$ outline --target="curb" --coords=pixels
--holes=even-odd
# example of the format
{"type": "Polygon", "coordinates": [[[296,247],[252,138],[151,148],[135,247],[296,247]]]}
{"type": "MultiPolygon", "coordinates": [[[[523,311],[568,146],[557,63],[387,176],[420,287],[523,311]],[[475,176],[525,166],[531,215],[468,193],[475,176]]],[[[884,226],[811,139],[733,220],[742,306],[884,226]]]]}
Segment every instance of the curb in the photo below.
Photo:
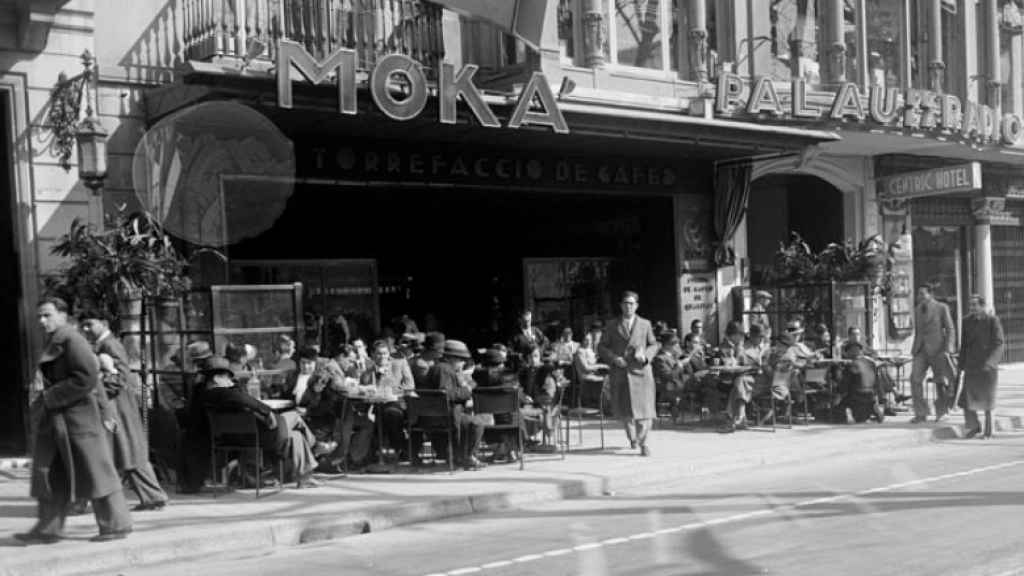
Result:
{"type": "MultiPolygon", "coordinates": [[[[524,490],[451,497],[397,505],[383,505],[371,509],[268,522],[248,520],[212,527],[197,527],[182,535],[142,534],[103,549],[104,554],[97,554],[96,550],[79,548],[64,551],[49,549],[43,558],[32,558],[0,567],[0,576],[48,576],[114,572],[130,568],[198,558],[230,550],[235,554],[272,548],[327,541],[414,524],[498,511],[522,505],[576,498],[608,495],[633,487],[683,478],[716,475],[768,465],[789,464],[839,455],[850,450],[848,445],[827,446],[811,454],[799,451],[755,452],[738,457],[733,453],[697,464],[689,462],[671,462],[656,470],[609,475],[596,475],[560,480],[549,485],[524,490]]],[[[945,439],[962,437],[962,425],[947,426],[910,430],[908,435],[870,440],[857,444],[858,448],[908,447],[945,439]]],[[[995,429],[1004,431],[1021,427],[1021,418],[998,418],[995,429]]]]}

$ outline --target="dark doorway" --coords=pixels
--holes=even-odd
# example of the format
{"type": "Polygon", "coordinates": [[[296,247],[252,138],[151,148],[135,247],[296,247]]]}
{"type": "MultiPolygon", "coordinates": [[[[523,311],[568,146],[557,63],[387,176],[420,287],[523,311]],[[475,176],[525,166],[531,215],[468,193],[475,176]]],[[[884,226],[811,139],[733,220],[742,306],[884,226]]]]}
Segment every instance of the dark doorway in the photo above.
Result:
{"type": "Polygon", "coordinates": [[[21,297],[21,279],[14,219],[18,213],[13,174],[13,151],[11,147],[13,128],[11,124],[12,104],[9,94],[0,89],[0,190],[3,196],[4,208],[0,214],[0,249],[2,265],[0,284],[0,346],[7,352],[8,360],[4,378],[0,379],[0,429],[0,454],[23,454],[26,448],[25,420],[26,402],[26,384],[23,380],[22,338],[23,333],[19,311],[21,297]]]}
{"type": "MultiPolygon", "coordinates": [[[[422,326],[440,329],[446,334],[483,347],[511,331],[516,312],[524,303],[524,259],[549,258],[605,258],[618,263],[608,285],[611,292],[627,287],[641,292],[643,314],[653,320],[672,320],[676,315],[673,253],[672,204],[669,197],[592,195],[521,191],[388,187],[303,186],[297,187],[283,215],[271,230],[229,248],[230,259],[374,259],[377,263],[382,326],[397,315],[408,314],[422,326]]],[[[578,335],[584,326],[573,326],[578,335]]]]}
{"type": "Polygon", "coordinates": [[[748,244],[753,284],[762,283],[765,270],[771,265],[780,242],[788,242],[791,232],[798,232],[814,251],[819,251],[829,243],[844,241],[843,194],[828,182],[815,176],[792,174],[773,174],[758,179],[752,182],[747,214],[748,244]]]}

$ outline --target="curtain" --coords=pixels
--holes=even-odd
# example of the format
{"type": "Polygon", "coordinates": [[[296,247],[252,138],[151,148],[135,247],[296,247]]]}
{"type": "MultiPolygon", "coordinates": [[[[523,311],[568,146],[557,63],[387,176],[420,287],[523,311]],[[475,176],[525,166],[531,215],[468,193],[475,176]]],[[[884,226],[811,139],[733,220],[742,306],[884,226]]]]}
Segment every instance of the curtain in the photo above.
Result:
{"type": "Polygon", "coordinates": [[[745,214],[748,204],[752,166],[748,163],[717,166],[714,177],[714,228],[718,240],[715,252],[715,262],[720,267],[734,264],[735,255],[731,246],[734,235],[745,214]]]}

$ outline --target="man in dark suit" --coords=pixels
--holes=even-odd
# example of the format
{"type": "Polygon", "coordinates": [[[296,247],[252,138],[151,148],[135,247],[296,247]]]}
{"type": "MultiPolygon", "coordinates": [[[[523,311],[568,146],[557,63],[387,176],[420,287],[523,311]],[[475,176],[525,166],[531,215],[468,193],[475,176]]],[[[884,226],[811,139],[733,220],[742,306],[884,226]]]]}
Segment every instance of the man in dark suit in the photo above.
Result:
{"type": "Polygon", "coordinates": [[[36,431],[32,462],[31,495],[38,500],[37,522],[30,531],[13,535],[16,539],[27,544],[49,544],[62,538],[69,504],[80,498],[91,500],[99,531],[93,541],[107,541],[123,538],[132,531],[131,520],[111,451],[109,433],[115,429],[116,420],[106,420],[103,415],[109,403],[99,388],[98,364],[87,341],[68,322],[68,305],[60,298],[47,298],[40,303],[37,310],[40,324],[45,333],[45,341],[38,368],[40,393],[32,403],[31,411],[36,431]]]}
{"type": "Polygon", "coordinates": [[[96,355],[105,354],[113,359],[114,371],[103,376],[103,383],[107,398],[116,408],[119,427],[114,436],[114,453],[115,461],[125,483],[134,490],[140,501],[133,511],[160,510],[166,505],[168,498],[161,486],[149,460],[149,446],[136,398],[140,388],[138,377],[133,373],[128,365],[128,356],[124,346],[112,333],[105,312],[92,310],[81,315],[81,330],[92,343],[96,355]]]}
{"type": "Polygon", "coordinates": [[[520,313],[519,318],[518,330],[511,337],[508,345],[513,354],[514,367],[518,368],[524,355],[528,355],[534,348],[542,349],[548,344],[548,340],[540,329],[532,325],[533,314],[531,310],[525,309],[520,313]]]}
{"type": "Polygon", "coordinates": [[[998,365],[1002,359],[1004,344],[1004,334],[998,317],[985,309],[985,299],[979,295],[972,295],[970,299],[970,313],[964,320],[960,356],[960,366],[964,373],[964,408],[966,437],[970,438],[982,433],[982,438],[990,438],[992,434],[992,414],[995,404],[998,381],[998,365]],[[978,411],[984,411],[984,430],[978,418],[978,411]]]}
{"type": "Polygon", "coordinates": [[[913,359],[911,376],[914,416],[910,423],[925,422],[928,412],[928,408],[923,385],[926,372],[930,367],[933,374],[936,392],[935,407],[935,416],[937,422],[947,413],[951,399],[949,384],[953,378],[953,369],[950,354],[954,328],[948,306],[935,300],[930,286],[922,285],[917,291],[918,304],[915,310],[915,330],[912,352],[913,359]]]}
{"type": "Polygon", "coordinates": [[[601,358],[610,366],[609,378],[614,415],[623,421],[631,448],[640,447],[642,456],[650,456],[650,451],[646,443],[648,433],[656,416],[655,401],[656,388],[651,363],[658,350],[658,345],[650,322],[636,314],[639,300],[637,292],[625,291],[620,302],[621,316],[610,322],[598,347],[601,358]]]}

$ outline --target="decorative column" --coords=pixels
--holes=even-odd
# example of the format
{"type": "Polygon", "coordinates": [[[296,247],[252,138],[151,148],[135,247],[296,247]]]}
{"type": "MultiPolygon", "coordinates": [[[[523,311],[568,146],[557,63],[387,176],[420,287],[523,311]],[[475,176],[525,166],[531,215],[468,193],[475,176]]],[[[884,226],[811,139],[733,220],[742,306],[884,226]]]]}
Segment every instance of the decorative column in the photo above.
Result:
{"type": "Polygon", "coordinates": [[[584,62],[587,67],[596,68],[605,65],[605,57],[604,48],[606,40],[605,27],[605,14],[602,0],[583,0],[583,32],[584,62]]]}
{"type": "Polygon", "coordinates": [[[989,105],[995,110],[999,110],[1001,106],[1001,88],[1003,81],[1001,73],[1000,32],[1000,10],[998,0],[984,0],[985,24],[986,35],[985,40],[985,49],[987,64],[988,87],[989,105]]]}
{"type": "Polygon", "coordinates": [[[837,85],[846,82],[846,47],[844,33],[844,0],[828,0],[825,25],[825,35],[828,53],[828,82],[837,85]]]}
{"type": "Polygon", "coordinates": [[[981,197],[972,199],[972,210],[975,220],[973,228],[975,251],[975,280],[976,292],[985,298],[986,306],[994,306],[994,290],[992,256],[991,229],[993,221],[999,221],[1007,216],[1005,209],[1005,198],[999,197],[981,197]]]}
{"type": "Polygon", "coordinates": [[[700,82],[706,82],[709,78],[708,63],[707,59],[708,55],[708,33],[706,25],[706,0],[690,0],[687,6],[688,12],[687,16],[689,28],[688,40],[689,42],[688,51],[690,63],[691,79],[700,82]]]}
{"type": "Polygon", "coordinates": [[[789,42],[790,54],[790,69],[792,78],[805,78],[804,74],[803,59],[805,52],[804,48],[806,43],[808,14],[809,5],[808,4],[809,0],[797,0],[797,8],[796,23],[789,42]]]}
{"type": "Polygon", "coordinates": [[[942,17],[942,0],[931,0],[928,15],[928,42],[930,83],[929,86],[932,91],[939,92],[943,91],[945,64],[943,60],[942,17]]]}

